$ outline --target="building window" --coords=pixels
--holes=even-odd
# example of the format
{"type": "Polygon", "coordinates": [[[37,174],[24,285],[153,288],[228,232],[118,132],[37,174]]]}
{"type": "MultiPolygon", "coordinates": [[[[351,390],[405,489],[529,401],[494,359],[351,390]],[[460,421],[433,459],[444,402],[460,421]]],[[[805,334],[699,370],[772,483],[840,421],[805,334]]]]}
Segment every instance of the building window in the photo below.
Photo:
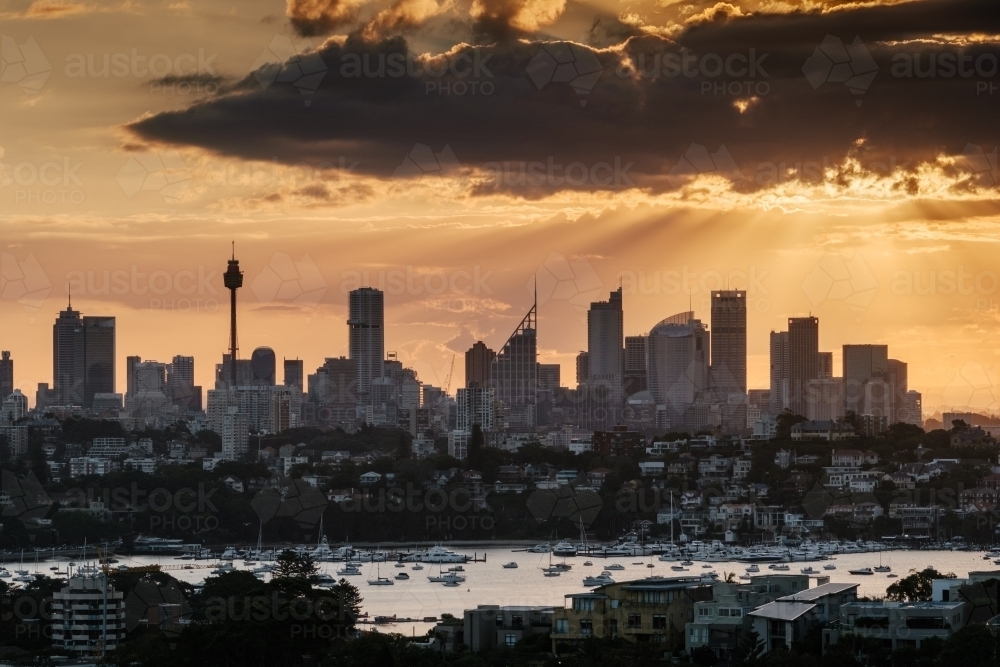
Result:
{"type": "Polygon", "coordinates": [[[627,627],[630,629],[641,629],[642,625],[641,614],[629,614],[627,620],[627,627]]]}
{"type": "Polygon", "coordinates": [[[568,625],[568,619],[555,619],[555,634],[568,634],[569,630],[568,625]]]}
{"type": "Polygon", "coordinates": [[[511,626],[515,629],[519,629],[523,628],[523,617],[519,615],[514,615],[511,620],[511,626]]]}
{"type": "Polygon", "coordinates": [[[609,634],[612,639],[618,636],[618,619],[609,619],[609,634]]]}
{"type": "Polygon", "coordinates": [[[505,645],[513,647],[517,642],[517,635],[514,633],[507,633],[505,636],[505,645]]]}
{"type": "Polygon", "coordinates": [[[660,614],[654,614],[652,620],[653,624],[652,626],[654,630],[667,630],[667,620],[666,615],[660,614]]]}
{"type": "Polygon", "coordinates": [[[573,609],[577,611],[593,611],[595,602],[593,598],[574,598],[573,609]]]}
{"type": "Polygon", "coordinates": [[[619,608],[620,599],[612,599],[611,602],[611,609],[615,609],[619,608]]]}
{"type": "Polygon", "coordinates": [[[699,617],[707,617],[711,616],[711,608],[701,607],[698,613],[699,617]]]}
{"type": "Polygon", "coordinates": [[[589,636],[593,634],[593,629],[592,620],[588,619],[580,619],[580,634],[584,636],[589,636]]]}

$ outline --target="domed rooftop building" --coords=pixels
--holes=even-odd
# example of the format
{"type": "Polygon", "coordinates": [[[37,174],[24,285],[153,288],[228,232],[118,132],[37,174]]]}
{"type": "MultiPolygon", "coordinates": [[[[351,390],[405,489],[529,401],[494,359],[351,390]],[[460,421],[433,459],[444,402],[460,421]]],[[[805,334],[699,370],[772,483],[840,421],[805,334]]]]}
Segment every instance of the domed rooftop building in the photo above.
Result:
{"type": "Polygon", "coordinates": [[[694,312],[683,312],[664,319],[651,329],[647,344],[647,387],[656,404],[664,406],[670,420],[682,418],[686,408],[694,403],[699,393],[709,388],[710,336],[706,326],[699,320],[694,318],[694,312]]]}

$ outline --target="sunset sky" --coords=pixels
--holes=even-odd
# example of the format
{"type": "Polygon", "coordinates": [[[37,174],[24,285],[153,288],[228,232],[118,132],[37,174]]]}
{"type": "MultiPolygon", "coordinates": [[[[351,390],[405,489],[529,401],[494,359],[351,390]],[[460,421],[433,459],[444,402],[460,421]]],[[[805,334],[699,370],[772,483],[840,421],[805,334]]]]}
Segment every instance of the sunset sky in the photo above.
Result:
{"type": "Polygon", "coordinates": [[[908,362],[910,387],[923,392],[926,416],[949,407],[999,411],[1000,223],[997,148],[1000,138],[1000,19],[995,0],[920,0],[911,2],[599,0],[294,0],[0,1],[3,70],[0,85],[0,346],[15,357],[15,384],[34,400],[35,385],[52,380],[51,324],[72,289],[74,307],[85,314],[117,316],[118,390],[124,392],[126,355],[166,361],[176,354],[195,355],[198,381],[208,389],[227,343],[228,317],[222,278],[233,240],[247,280],[240,294],[240,345],[243,355],[264,344],[314,370],[325,357],[347,355],[346,292],[365,283],[386,290],[387,345],[427,383],[442,385],[456,353],[454,388],[463,380],[463,352],[478,339],[498,349],[531,305],[534,280],[538,281],[540,361],[562,364],[563,385],[574,383],[574,356],[586,346],[586,304],[623,284],[627,334],[646,333],[657,321],[690,307],[707,323],[709,290],[727,286],[749,290],[749,386],[768,386],[768,331],[786,328],[787,317],[812,314],[820,318],[820,348],[833,351],[838,376],[843,343],[888,343],[890,356],[908,362]]]}

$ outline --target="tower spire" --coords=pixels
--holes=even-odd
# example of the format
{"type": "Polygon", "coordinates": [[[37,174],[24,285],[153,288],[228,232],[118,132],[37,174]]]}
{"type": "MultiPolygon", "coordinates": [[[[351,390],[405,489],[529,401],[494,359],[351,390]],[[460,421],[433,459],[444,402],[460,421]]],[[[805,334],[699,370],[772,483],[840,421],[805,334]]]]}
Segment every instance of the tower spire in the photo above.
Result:
{"type": "Polygon", "coordinates": [[[235,256],[235,243],[233,240],[232,245],[233,250],[232,258],[228,263],[227,270],[224,275],[224,286],[230,290],[231,296],[230,358],[231,373],[230,374],[231,386],[236,386],[237,378],[236,362],[238,353],[237,338],[237,321],[236,317],[237,291],[243,285],[243,273],[239,267],[239,263],[235,256]]]}

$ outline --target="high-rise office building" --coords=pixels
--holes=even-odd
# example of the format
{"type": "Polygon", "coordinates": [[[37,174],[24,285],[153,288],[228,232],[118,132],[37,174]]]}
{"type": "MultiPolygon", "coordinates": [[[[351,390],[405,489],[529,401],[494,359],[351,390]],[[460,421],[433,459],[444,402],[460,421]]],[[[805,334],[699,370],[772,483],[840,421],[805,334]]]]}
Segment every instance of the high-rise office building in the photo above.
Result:
{"type": "Polygon", "coordinates": [[[538,386],[540,390],[545,390],[554,391],[559,389],[561,385],[561,366],[558,364],[546,364],[538,363],[538,386]]]}
{"type": "Polygon", "coordinates": [[[508,339],[494,360],[491,369],[491,385],[502,416],[501,424],[504,429],[516,432],[529,432],[534,430],[536,425],[537,389],[537,304],[533,304],[531,308],[508,339]]]}
{"type": "Polygon", "coordinates": [[[83,405],[84,361],[83,348],[82,321],[81,314],[69,305],[66,310],[60,312],[53,326],[53,382],[54,399],[57,405],[83,405]]]}
{"type": "Polygon", "coordinates": [[[0,401],[5,400],[13,393],[14,387],[14,362],[9,351],[2,351],[0,354],[0,401]]]}
{"type": "Polygon", "coordinates": [[[736,394],[745,395],[747,388],[747,324],[746,291],[738,290],[723,290],[712,292],[711,303],[711,365],[713,389],[717,392],[720,401],[725,402],[729,395],[736,394]]]}
{"type": "Polygon", "coordinates": [[[301,393],[304,389],[304,361],[297,359],[284,359],[283,364],[283,385],[290,387],[296,387],[301,393]]]}
{"type": "Polygon", "coordinates": [[[276,356],[273,350],[268,347],[258,347],[253,352],[251,356],[250,363],[253,380],[253,385],[264,386],[276,386],[276,356]]]}
{"type": "Polygon", "coordinates": [[[624,373],[623,392],[626,397],[647,390],[647,337],[643,335],[625,337],[624,358],[624,373]]]}
{"type": "Polygon", "coordinates": [[[834,377],[833,372],[833,352],[819,352],[819,379],[826,379],[834,377]]]}
{"type": "Polygon", "coordinates": [[[687,411],[709,389],[710,333],[701,321],[694,318],[694,312],[683,312],[665,319],[659,323],[650,331],[647,341],[647,377],[648,387],[659,410],[663,409],[671,427],[683,424],[687,411]]]}
{"type": "Polygon", "coordinates": [[[889,380],[888,345],[859,344],[861,345],[843,345],[844,409],[859,415],[870,414],[887,417],[891,411],[891,395],[889,380]]]}
{"type": "Polygon", "coordinates": [[[194,357],[190,356],[175,355],[168,367],[168,392],[174,405],[185,411],[199,412],[202,408],[202,387],[195,384],[195,376],[194,357]]]}
{"type": "Polygon", "coordinates": [[[769,411],[772,416],[776,416],[789,407],[789,336],[787,331],[781,332],[770,331],[770,376],[769,411]]]}
{"type": "Polygon", "coordinates": [[[576,381],[577,385],[585,385],[589,374],[589,353],[585,351],[581,351],[576,358],[576,381]]]}
{"type": "Polygon", "coordinates": [[[624,328],[622,291],[620,287],[611,293],[607,301],[592,302],[587,314],[588,334],[588,361],[587,390],[589,417],[586,424],[590,429],[609,430],[620,422],[624,398],[623,394],[624,374],[624,328]]]}
{"type": "Polygon", "coordinates": [[[366,287],[351,291],[349,295],[349,358],[357,363],[357,391],[359,403],[363,405],[371,405],[372,381],[383,377],[385,353],[384,332],[384,293],[378,289],[366,287]]]}
{"type": "Polygon", "coordinates": [[[53,326],[53,352],[54,398],[59,405],[77,405],[91,409],[95,393],[115,393],[115,317],[83,316],[69,305],[66,310],[60,313],[53,326]]]}
{"type": "Polygon", "coordinates": [[[116,350],[115,337],[116,322],[115,317],[83,316],[84,344],[84,407],[92,408],[95,394],[103,393],[108,394],[115,393],[115,354],[116,350]]]}
{"type": "Polygon", "coordinates": [[[906,397],[908,393],[908,367],[907,363],[894,359],[888,359],[887,364],[888,371],[887,376],[891,397],[891,414],[890,423],[902,422],[913,423],[906,421],[911,418],[906,397]]]}
{"type": "Polygon", "coordinates": [[[818,318],[811,317],[789,318],[788,322],[789,368],[789,409],[795,414],[805,416],[807,412],[807,385],[809,380],[819,379],[818,318]]]}
{"type": "Polygon", "coordinates": [[[465,354],[465,386],[470,386],[474,382],[483,387],[490,387],[490,374],[493,361],[497,354],[481,341],[477,341],[465,354]]]}
{"type": "Polygon", "coordinates": [[[495,430],[493,389],[481,387],[474,382],[471,386],[464,388],[459,388],[456,392],[457,415],[456,428],[463,431],[471,432],[473,425],[478,424],[483,432],[489,432],[495,430]]]}

